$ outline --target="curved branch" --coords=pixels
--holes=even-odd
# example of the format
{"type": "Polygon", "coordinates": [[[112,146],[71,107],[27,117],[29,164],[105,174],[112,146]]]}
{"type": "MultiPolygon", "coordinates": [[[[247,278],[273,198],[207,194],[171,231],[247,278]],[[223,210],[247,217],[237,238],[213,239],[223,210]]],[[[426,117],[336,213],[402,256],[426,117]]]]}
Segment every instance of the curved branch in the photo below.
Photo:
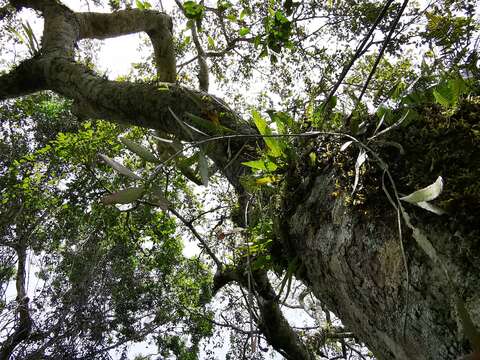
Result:
{"type": "Polygon", "coordinates": [[[19,320],[14,332],[5,340],[0,349],[0,360],[8,360],[17,346],[23,341],[27,339],[30,335],[33,323],[28,308],[29,298],[27,297],[25,285],[26,269],[26,246],[20,244],[16,249],[18,260],[16,280],[16,287],[17,295],[16,300],[18,304],[17,311],[19,320]]]}
{"type": "Polygon", "coordinates": [[[87,38],[102,39],[110,38],[140,32],[146,32],[150,38],[154,51],[155,60],[159,81],[173,83],[176,79],[176,70],[174,50],[172,35],[172,21],[170,16],[161,12],[150,10],[128,9],[130,10],[123,10],[112,13],[76,13],[76,17],[80,26],[79,39],[87,38]]]}
{"type": "MultiPolygon", "coordinates": [[[[197,57],[199,68],[198,76],[199,82],[199,86],[201,90],[207,92],[209,87],[209,70],[208,65],[206,61],[206,57],[205,52],[203,48],[200,43],[197,31],[197,24],[194,22],[192,22],[191,29],[192,38],[197,52],[197,57]]],[[[176,3],[180,10],[185,14],[185,10],[181,1],[179,0],[175,0],[176,3]]]]}
{"type": "MultiPolygon", "coordinates": [[[[257,326],[272,347],[281,354],[288,360],[313,360],[314,356],[301,340],[285,318],[280,308],[278,301],[278,297],[271,284],[265,271],[256,271],[252,273],[253,277],[253,283],[259,309],[260,317],[257,322],[257,326]]],[[[214,277],[213,295],[224,286],[232,282],[236,282],[241,286],[246,289],[248,288],[248,281],[245,268],[242,266],[236,268],[229,267],[222,270],[218,270],[214,277]]]]}
{"type": "Polygon", "coordinates": [[[27,95],[46,88],[46,82],[36,60],[28,60],[21,63],[8,73],[0,76],[0,101],[16,97],[27,95]]]}

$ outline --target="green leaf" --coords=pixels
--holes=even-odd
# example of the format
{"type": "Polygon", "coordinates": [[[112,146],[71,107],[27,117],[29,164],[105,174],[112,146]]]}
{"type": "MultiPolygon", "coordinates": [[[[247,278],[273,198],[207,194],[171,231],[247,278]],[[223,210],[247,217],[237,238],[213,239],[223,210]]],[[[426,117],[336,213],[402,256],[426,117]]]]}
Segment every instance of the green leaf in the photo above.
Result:
{"type": "Polygon", "coordinates": [[[199,20],[203,17],[205,8],[202,4],[198,4],[194,1],[188,0],[190,1],[186,1],[183,3],[183,7],[185,14],[185,16],[190,19],[199,20]]]}
{"type": "Polygon", "coordinates": [[[231,22],[236,22],[237,20],[237,18],[235,14],[229,14],[225,17],[231,22]]]}
{"type": "Polygon", "coordinates": [[[193,140],[194,138],[192,131],[192,130],[202,135],[207,136],[209,136],[208,135],[194,127],[188,124],[183,121],[174,113],[170,107],[168,109],[174,118],[185,132],[186,132],[189,137],[193,140]]]}
{"type": "Polygon", "coordinates": [[[214,39],[210,36],[208,36],[207,39],[208,43],[208,47],[212,49],[216,46],[215,45],[214,39]]]}
{"type": "Polygon", "coordinates": [[[39,45],[32,28],[31,27],[28,21],[24,24],[23,22],[22,25],[24,31],[27,36],[28,40],[28,44],[29,50],[32,55],[35,55],[39,50],[39,45]]]}
{"type": "Polygon", "coordinates": [[[217,2],[217,6],[218,10],[223,11],[233,6],[233,4],[231,2],[222,0],[220,0],[217,2]]]}
{"type": "Polygon", "coordinates": [[[241,20],[242,20],[246,17],[245,16],[250,14],[250,11],[248,9],[244,8],[240,13],[239,18],[241,20]]]}
{"type": "Polygon", "coordinates": [[[267,171],[271,172],[276,170],[278,168],[276,164],[270,161],[257,160],[255,161],[243,162],[242,164],[249,167],[259,170],[267,171]]]}
{"type": "Polygon", "coordinates": [[[240,36],[244,36],[250,33],[250,29],[246,27],[243,27],[239,29],[239,34],[240,36]]]}
{"type": "Polygon", "coordinates": [[[114,170],[123,175],[135,180],[141,180],[142,178],[137,175],[129,169],[125,167],[125,166],[103,154],[99,154],[99,156],[107,165],[111,166],[114,170]]]}
{"type": "Polygon", "coordinates": [[[233,133],[234,131],[222,125],[195,115],[188,112],[184,113],[190,118],[195,125],[201,128],[211,132],[214,133],[233,133]]]}
{"type": "Polygon", "coordinates": [[[276,181],[277,179],[276,177],[272,176],[268,176],[260,178],[259,178],[255,180],[256,185],[264,185],[272,183],[276,181]]]}
{"type": "Polygon", "coordinates": [[[133,202],[142,196],[144,192],[144,186],[138,187],[133,187],[113,193],[103,197],[101,201],[104,205],[119,204],[128,204],[133,202]]]}
{"type": "Polygon", "coordinates": [[[253,262],[251,266],[252,266],[252,270],[256,270],[268,268],[271,264],[271,256],[269,255],[260,255],[262,256],[258,256],[253,262]]]}
{"type": "Polygon", "coordinates": [[[457,76],[457,77],[449,81],[449,85],[452,91],[453,99],[454,104],[457,104],[460,98],[468,89],[468,88],[463,78],[459,76],[457,76]]]}
{"type": "Polygon", "coordinates": [[[146,161],[156,163],[160,162],[159,161],[159,159],[151,152],[145,147],[129,139],[125,138],[120,138],[120,141],[130,150],[139,156],[146,161]]]}
{"type": "Polygon", "coordinates": [[[180,157],[178,160],[178,162],[182,165],[180,166],[189,167],[198,162],[199,154],[198,152],[189,157],[180,157]]]}
{"type": "Polygon", "coordinates": [[[256,35],[258,36],[255,36],[254,41],[254,47],[257,48],[258,48],[258,47],[261,43],[262,37],[260,35],[256,35]]]}
{"type": "Polygon", "coordinates": [[[20,32],[18,32],[15,28],[11,27],[7,27],[7,30],[15,35],[20,43],[25,43],[25,39],[23,37],[20,32]]]}
{"type": "Polygon", "coordinates": [[[268,126],[266,122],[256,110],[253,110],[252,113],[254,122],[261,135],[266,135],[270,133],[268,130],[268,126]]]}
{"type": "Polygon", "coordinates": [[[291,130],[295,131],[299,129],[297,129],[297,125],[290,115],[284,112],[282,112],[271,110],[267,110],[268,115],[269,115],[272,122],[275,122],[277,129],[278,133],[283,135],[288,133],[290,129],[291,130]]]}
{"type": "MultiPolygon", "coordinates": [[[[252,114],[254,122],[261,135],[266,136],[272,135],[272,133],[266,122],[256,110],[252,110],[252,114]]],[[[274,157],[279,157],[284,154],[282,148],[278,139],[273,138],[269,137],[263,137],[264,140],[270,150],[269,154],[274,157]]]]}
{"type": "Polygon", "coordinates": [[[442,106],[446,108],[448,108],[452,105],[451,102],[446,96],[448,96],[449,95],[445,92],[441,93],[440,91],[434,90],[433,89],[433,94],[436,102],[440,104],[442,106]]]}

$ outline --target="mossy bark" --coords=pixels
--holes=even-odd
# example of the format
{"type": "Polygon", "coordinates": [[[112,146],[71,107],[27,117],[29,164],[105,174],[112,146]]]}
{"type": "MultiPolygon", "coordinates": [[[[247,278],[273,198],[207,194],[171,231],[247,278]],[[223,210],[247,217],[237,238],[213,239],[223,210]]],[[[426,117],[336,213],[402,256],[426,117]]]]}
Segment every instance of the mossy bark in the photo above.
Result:
{"type": "Polygon", "coordinates": [[[439,204],[448,205],[449,214],[438,216],[413,206],[404,205],[417,227],[423,231],[435,248],[454,284],[449,283],[442,269],[427,256],[412,237],[410,229],[402,225],[404,251],[410,276],[408,287],[397,223],[397,212],[390,204],[382,190],[378,168],[371,164],[362,175],[362,184],[358,190],[361,201],[352,201],[350,184],[345,183],[347,168],[354,167],[355,157],[350,158],[350,165],[345,163],[345,159],[331,158],[323,164],[323,168],[298,167],[289,174],[284,191],[285,195],[279,209],[277,246],[282,248],[284,257],[297,257],[302,265],[298,276],[310,286],[317,297],[344,322],[346,326],[363,340],[379,359],[454,359],[472,351],[456,312],[455,301],[457,295],[463,299],[475,325],[480,323],[480,261],[479,226],[470,216],[478,213],[478,198],[480,194],[474,190],[479,183],[479,168],[480,144],[475,130],[478,125],[478,104],[467,103],[455,116],[444,116],[437,110],[436,125],[432,125],[431,118],[423,117],[417,122],[389,134],[390,140],[400,141],[406,153],[399,157],[384,153],[390,163],[395,159],[391,169],[400,189],[411,191],[429,184],[442,174],[445,181],[445,192],[438,199],[439,204]],[[442,155],[451,160],[444,163],[439,162],[442,155]],[[438,165],[430,166],[432,160],[438,161],[438,165]],[[434,154],[437,159],[427,159],[434,154]]]}

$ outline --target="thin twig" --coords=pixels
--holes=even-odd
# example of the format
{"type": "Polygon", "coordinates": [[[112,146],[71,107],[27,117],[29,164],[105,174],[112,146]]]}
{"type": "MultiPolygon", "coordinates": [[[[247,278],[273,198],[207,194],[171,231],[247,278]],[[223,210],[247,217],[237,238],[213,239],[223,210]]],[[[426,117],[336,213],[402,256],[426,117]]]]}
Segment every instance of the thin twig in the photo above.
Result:
{"type": "Polygon", "coordinates": [[[207,253],[212,259],[215,263],[218,268],[220,269],[223,267],[223,263],[219,260],[215,254],[210,248],[208,245],[207,241],[201,236],[191,222],[185,219],[179,212],[174,209],[170,207],[167,209],[173,214],[188,228],[201,244],[207,253]]]}
{"type": "Polygon", "coordinates": [[[377,17],[374,23],[367,34],[365,36],[361,44],[357,48],[355,53],[348,64],[344,67],[337,81],[330,92],[326,99],[324,103],[326,105],[330,100],[333,96],[344,79],[350,69],[358,58],[362,56],[365,51],[365,47],[368,41],[372,35],[374,31],[378,25],[384,17],[393,0],[387,0],[379,15],[377,17]]]}
{"type": "Polygon", "coordinates": [[[358,106],[360,102],[368,86],[368,85],[376,71],[376,69],[389,43],[401,17],[407,5],[409,0],[404,0],[402,6],[392,24],[389,32],[383,43],[378,55],[377,56],[374,64],[366,80],[359,97],[356,101],[358,106]]]}

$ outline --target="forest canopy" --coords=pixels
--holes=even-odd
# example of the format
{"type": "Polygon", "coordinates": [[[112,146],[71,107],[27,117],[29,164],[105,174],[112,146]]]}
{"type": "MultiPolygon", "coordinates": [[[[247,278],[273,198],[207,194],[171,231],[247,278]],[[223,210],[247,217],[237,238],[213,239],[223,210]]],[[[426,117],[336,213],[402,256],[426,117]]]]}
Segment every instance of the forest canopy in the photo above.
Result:
{"type": "Polygon", "coordinates": [[[480,7],[477,0],[404,1],[337,0],[263,1],[125,0],[0,0],[0,330],[0,360],[17,359],[295,359],[479,359],[480,355],[480,227],[480,77],[478,53],[480,44],[480,7]],[[105,40],[138,33],[139,62],[133,63],[129,72],[114,78],[100,69],[99,50],[105,40]],[[39,32],[31,22],[35,19],[42,26],[39,32]]]}

